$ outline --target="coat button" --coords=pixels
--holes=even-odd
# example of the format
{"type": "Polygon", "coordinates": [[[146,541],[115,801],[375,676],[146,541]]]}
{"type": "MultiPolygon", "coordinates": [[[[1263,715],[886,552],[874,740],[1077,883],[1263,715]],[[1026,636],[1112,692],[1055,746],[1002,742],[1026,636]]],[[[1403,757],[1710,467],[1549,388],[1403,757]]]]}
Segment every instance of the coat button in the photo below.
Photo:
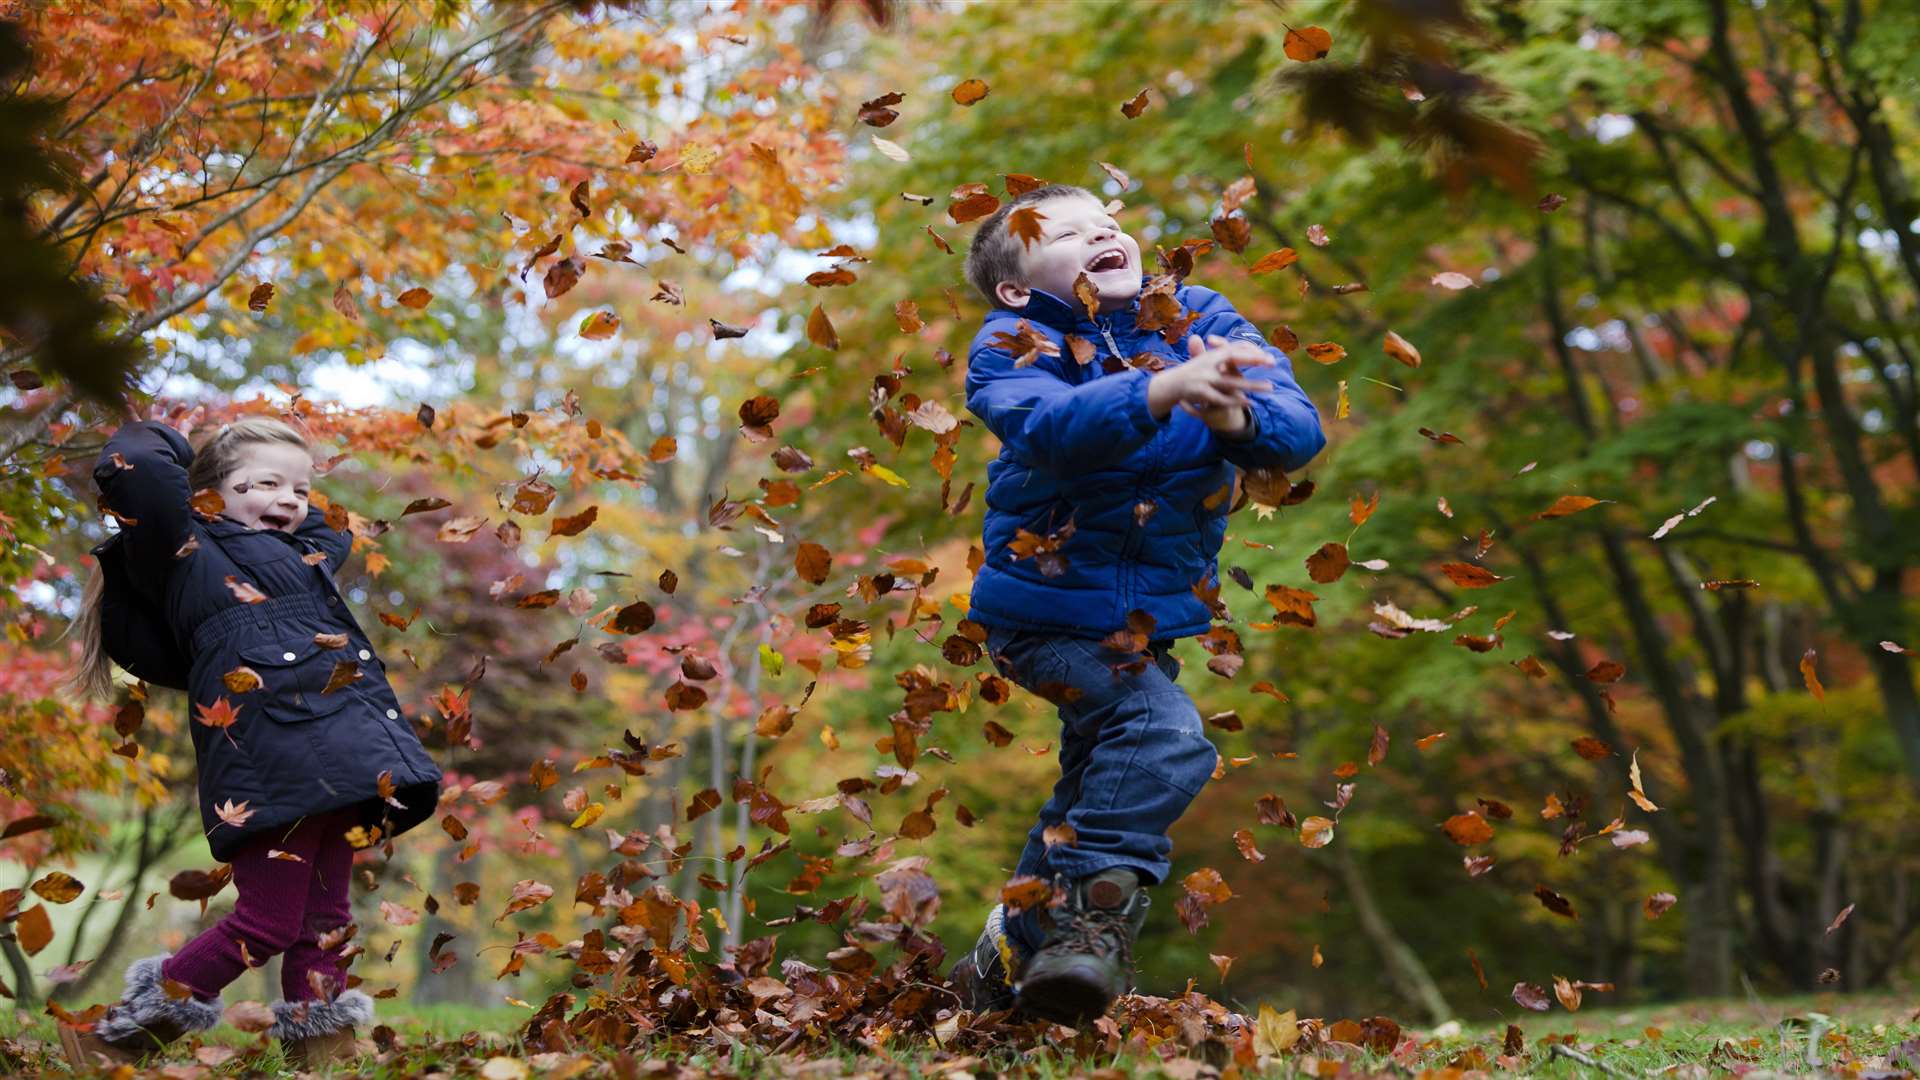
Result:
{"type": "Polygon", "coordinates": [[[393,709],[386,710],[386,715],[388,719],[397,719],[398,715],[397,711],[393,709]]]}
{"type": "Polygon", "coordinates": [[[283,660],[288,661],[292,661],[296,659],[296,653],[289,651],[284,653],[283,654],[283,660]]]}
{"type": "Polygon", "coordinates": [[[371,660],[371,654],[369,650],[361,649],[358,653],[359,660],[371,660]]]}

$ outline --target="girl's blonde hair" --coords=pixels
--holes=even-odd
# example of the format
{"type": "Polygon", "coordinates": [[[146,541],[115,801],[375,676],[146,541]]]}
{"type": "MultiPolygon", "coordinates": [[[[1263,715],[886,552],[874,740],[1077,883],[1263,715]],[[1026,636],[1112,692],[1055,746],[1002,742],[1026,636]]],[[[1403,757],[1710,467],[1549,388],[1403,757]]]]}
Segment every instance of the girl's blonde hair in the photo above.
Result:
{"type": "MultiPolygon", "coordinates": [[[[311,446],[305,435],[293,426],[272,417],[249,416],[224,425],[200,443],[186,472],[190,491],[219,489],[238,467],[243,449],[253,445],[279,443],[294,445],[311,454],[311,446]]],[[[87,699],[105,698],[113,691],[113,663],[106,654],[101,622],[105,587],[104,572],[96,565],[84,590],[80,611],[62,635],[77,634],[83,646],[78,671],[67,681],[69,690],[87,699]]]]}

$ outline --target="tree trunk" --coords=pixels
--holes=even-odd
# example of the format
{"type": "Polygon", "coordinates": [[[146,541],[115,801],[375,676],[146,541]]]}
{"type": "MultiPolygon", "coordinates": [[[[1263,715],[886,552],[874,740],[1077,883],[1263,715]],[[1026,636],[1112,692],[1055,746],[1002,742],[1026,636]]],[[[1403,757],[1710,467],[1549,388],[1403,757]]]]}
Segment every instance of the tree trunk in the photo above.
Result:
{"type": "Polygon", "coordinates": [[[1337,843],[1334,862],[1351,900],[1364,933],[1380,954],[1392,983],[1400,994],[1423,1009],[1433,1024],[1443,1023],[1454,1016],[1454,1012],[1416,952],[1396,932],[1375,903],[1367,878],[1347,845],[1337,843]]]}

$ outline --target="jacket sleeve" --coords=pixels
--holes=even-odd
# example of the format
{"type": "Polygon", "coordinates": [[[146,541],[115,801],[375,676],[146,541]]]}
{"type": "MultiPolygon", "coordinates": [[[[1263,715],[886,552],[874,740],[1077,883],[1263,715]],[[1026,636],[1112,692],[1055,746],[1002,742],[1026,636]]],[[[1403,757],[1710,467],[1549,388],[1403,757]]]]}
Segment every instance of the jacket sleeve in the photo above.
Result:
{"type": "Polygon", "coordinates": [[[352,536],[350,532],[335,530],[326,523],[326,513],[317,506],[310,505],[306,517],[294,532],[297,538],[313,542],[327,557],[329,574],[337,576],[344,567],[351,550],[352,536]]]}
{"type": "Polygon", "coordinates": [[[1148,371],[1133,369],[1073,385],[1037,364],[1017,368],[1009,352],[989,346],[977,346],[968,359],[967,406],[1007,448],[1038,469],[1066,476],[1115,465],[1150,441],[1161,425],[1147,409],[1148,371]]]}
{"type": "Polygon", "coordinates": [[[1274,366],[1249,370],[1246,377],[1271,384],[1270,390],[1250,396],[1253,431],[1237,439],[1215,433],[1214,441],[1223,458],[1242,468],[1279,468],[1288,472],[1302,468],[1324,447],[1326,440],[1316,407],[1295,380],[1289,356],[1266,341],[1254,325],[1238,313],[1222,294],[1194,285],[1187,290],[1185,305],[1200,316],[1189,332],[1203,337],[1215,335],[1258,344],[1274,358],[1274,366]]]}
{"type": "Polygon", "coordinates": [[[175,555],[193,534],[187,471],[194,455],[191,447],[177,431],[160,421],[143,421],[122,426],[107,442],[92,471],[103,505],[116,516],[132,566],[161,580],[175,564],[175,555]]]}

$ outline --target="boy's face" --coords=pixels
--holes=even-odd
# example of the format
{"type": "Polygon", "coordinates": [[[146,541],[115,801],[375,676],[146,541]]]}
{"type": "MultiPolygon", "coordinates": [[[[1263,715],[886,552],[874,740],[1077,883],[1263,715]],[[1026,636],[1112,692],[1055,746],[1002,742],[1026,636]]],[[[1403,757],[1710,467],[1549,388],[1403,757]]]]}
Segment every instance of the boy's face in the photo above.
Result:
{"type": "Polygon", "coordinates": [[[1077,307],[1073,289],[1076,279],[1084,272],[1098,295],[1102,313],[1125,309],[1140,291],[1142,271],[1138,244],[1122,230],[1098,201],[1078,195],[1043,200],[1031,206],[1041,217],[1042,239],[1023,246],[1021,257],[1023,282],[1005,281],[996,286],[996,295],[1004,306],[1019,310],[1027,305],[1032,290],[1043,290],[1077,307]]]}
{"type": "Polygon", "coordinates": [[[310,454],[298,447],[285,442],[248,443],[238,450],[238,463],[219,490],[225,502],[224,515],[250,528],[279,530],[291,533],[299,527],[307,515],[312,466],[310,454]]]}

